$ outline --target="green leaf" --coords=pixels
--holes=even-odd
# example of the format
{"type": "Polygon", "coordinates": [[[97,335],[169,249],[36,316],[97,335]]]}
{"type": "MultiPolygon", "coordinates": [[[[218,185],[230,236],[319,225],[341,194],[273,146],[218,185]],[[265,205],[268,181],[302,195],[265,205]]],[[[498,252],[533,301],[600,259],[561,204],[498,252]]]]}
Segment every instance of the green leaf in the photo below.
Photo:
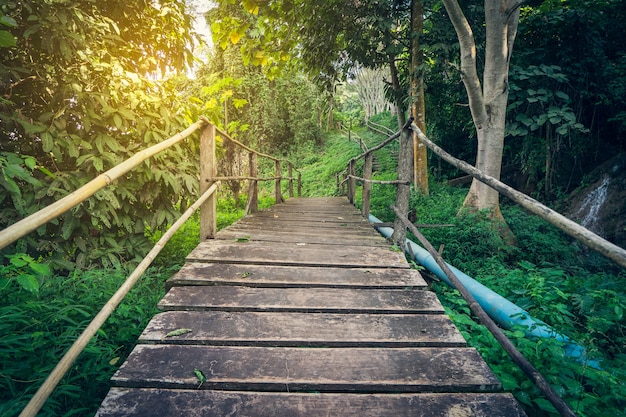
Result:
{"type": "Polygon", "coordinates": [[[30,169],[32,170],[37,166],[37,162],[36,159],[31,156],[26,156],[24,160],[24,164],[30,169]]]}
{"type": "Polygon", "coordinates": [[[75,221],[75,217],[71,215],[65,217],[65,219],[63,223],[62,230],[62,238],[68,241],[74,229],[75,221]]]}
{"type": "Polygon", "coordinates": [[[194,368],[194,373],[198,379],[200,383],[201,384],[207,381],[206,377],[202,371],[196,368],[194,368]]]}
{"type": "Polygon", "coordinates": [[[11,47],[16,46],[17,42],[15,37],[10,33],[8,31],[0,30],[0,47],[11,47]]]}
{"type": "Polygon", "coordinates": [[[95,156],[92,158],[92,162],[95,169],[99,172],[103,171],[104,166],[103,165],[103,160],[100,158],[95,156]]]}
{"type": "Polygon", "coordinates": [[[20,189],[13,179],[4,174],[3,176],[3,180],[1,181],[0,182],[10,193],[14,194],[21,195],[21,193],[20,189]]]}
{"type": "Polygon", "coordinates": [[[122,129],[123,125],[123,121],[120,115],[116,113],[116,114],[113,115],[113,118],[115,126],[120,130],[122,129]]]}
{"type": "Polygon", "coordinates": [[[17,281],[21,287],[28,291],[32,293],[37,294],[39,290],[39,283],[35,277],[35,276],[28,274],[22,274],[17,277],[17,281]]]}
{"type": "Polygon", "coordinates": [[[42,148],[44,152],[48,152],[52,151],[54,144],[53,138],[51,134],[48,131],[41,133],[42,148]]]}
{"type": "Polygon", "coordinates": [[[34,261],[30,263],[29,264],[29,268],[38,275],[42,276],[46,276],[51,275],[51,271],[49,266],[45,264],[34,261]]]}
{"type": "Polygon", "coordinates": [[[166,338],[169,337],[177,336],[185,334],[192,332],[192,329],[186,328],[181,328],[171,331],[165,335],[166,338]]]}
{"type": "Polygon", "coordinates": [[[538,398],[533,400],[539,407],[542,410],[550,413],[559,414],[559,413],[553,405],[547,400],[543,398],[538,398]]]}
{"type": "Polygon", "coordinates": [[[0,18],[0,24],[14,28],[17,27],[17,22],[12,17],[4,15],[1,15],[0,18]]]}
{"type": "Polygon", "coordinates": [[[563,92],[559,91],[558,91],[554,94],[558,97],[567,100],[569,100],[569,95],[563,92]]]}

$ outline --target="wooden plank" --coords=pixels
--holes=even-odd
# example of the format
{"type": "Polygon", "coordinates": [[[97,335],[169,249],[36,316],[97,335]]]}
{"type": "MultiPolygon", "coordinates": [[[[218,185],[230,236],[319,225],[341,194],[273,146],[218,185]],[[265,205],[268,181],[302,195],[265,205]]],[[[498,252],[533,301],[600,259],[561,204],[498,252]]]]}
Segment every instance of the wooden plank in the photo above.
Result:
{"type": "Polygon", "coordinates": [[[261,216],[253,217],[248,216],[240,219],[232,225],[239,227],[244,227],[251,226],[255,227],[264,225],[277,227],[284,226],[290,226],[313,227],[317,226],[327,229],[340,230],[344,229],[365,230],[372,230],[372,225],[359,216],[357,217],[362,221],[355,221],[351,222],[346,220],[332,220],[326,217],[322,218],[311,218],[306,214],[295,216],[288,216],[276,218],[270,217],[265,218],[261,216]]]}
{"type": "Polygon", "coordinates": [[[250,228],[231,228],[229,227],[217,233],[216,239],[240,241],[263,241],[272,242],[295,243],[324,244],[329,245],[368,246],[389,247],[389,243],[381,236],[367,235],[358,236],[350,235],[330,235],[326,233],[312,233],[304,231],[300,228],[297,230],[277,230],[270,232],[265,229],[260,229],[252,231],[250,228]]]}
{"type": "Polygon", "coordinates": [[[315,234],[335,237],[339,242],[345,237],[359,238],[362,237],[374,237],[380,239],[384,239],[372,226],[362,226],[354,227],[342,226],[336,227],[329,224],[325,225],[312,223],[294,222],[280,224],[267,222],[265,223],[239,223],[239,222],[227,227],[230,230],[259,232],[296,233],[315,234]]]}
{"type": "Polygon", "coordinates": [[[240,220],[250,221],[279,222],[287,221],[292,222],[296,221],[316,223],[345,224],[344,223],[351,225],[369,225],[369,222],[357,213],[331,213],[333,214],[323,213],[317,214],[304,211],[274,212],[265,211],[244,217],[240,220]]]}
{"type": "Polygon", "coordinates": [[[201,390],[179,390],[111,388],[95,417],[122,417],[127,416],[146,417],[203,417],[207,416],[218,417],[235,416],[262,417],[317,417],[321,416],[346,417],[397,417],[401,416],[424,417],[525,417],[524,413],[515,399],[511,394],[491,393],[464,393],[374,394],[294,393],[259,393],[201,390]]]}
{"type": "Polygon", "coordinates": [[[140,343],[193,344],[231,346],[337,347],[465,347],[465,341],[450,319],[444,315],[391,315],[304,313],[273,313],[243,312],[233,313],[218,311],[170,311],[155,315],[139,338],[140,343]],[[166,336],[175,329],[188,329],[192,331],[176,336],[166,336]]]}
{"type": "Polygon", "coordinates": [[[340,251],[336,248],[323,245],[316,245],[269,242],[234,242],[217,240],[203,241],[188,255],[187,262],[241,263],[315,266],[363,267],[372,268],[409,268],[403,253],[395,251],[391,248],[365,247],[343,247],[340,251]]]}
{"type": "Polygon", "coordinates": [[[112,377],[114,385],[127,387],[277,391],[376,392],[489,392],[501,389],[501,385],[487,365],[473,348],[318,348],[223,347],[190,345],[150,345],[140,344],[135,347],[126,361],[112,377]],[[200,385],[195,369],[202,371],[207,380],[200,385]]]}
{"type": "Polygon", "coordinates": [[[363,313],[381,314],[386,313],[411,314],[442,314],[444,309],[434,293],[428,291],[406,290],[371,290],[320,288],[258,288],[227,286],[193,286],[191,287],[172,287],[158,305],[161,310],[197,310],[289,312],[363,313]]]}
{"type": "Polygon", "coordinates": [[[314,287],[395,289],[402,288],[426,288],[426,283],[417,270],[410,269],[352,268],[335,268],[258,265],[231,264],[195,263],[187,263],[172,277],[167,281],[166,286],[168,290],[173,286],[192,285],[243,285],[253,287],[314,287]]]}

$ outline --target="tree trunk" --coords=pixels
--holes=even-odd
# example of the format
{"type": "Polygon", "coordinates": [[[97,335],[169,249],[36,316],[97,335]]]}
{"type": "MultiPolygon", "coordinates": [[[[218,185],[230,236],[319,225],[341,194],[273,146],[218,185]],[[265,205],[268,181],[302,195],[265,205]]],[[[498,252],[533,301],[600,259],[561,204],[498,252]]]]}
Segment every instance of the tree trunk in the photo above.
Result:
{"type": "MultiPolygon", "coordinates": [[[[425,133],[425,113],[424,90],[423,72],[422,68],[423,58],[420,46],[420,37],[423,32],[423,6],[421,0],[412,0],[411,36],[411,66],[410,70],[411,104],[412,114],[416,124],[425,133]]],[[[416,134],[413,134],[413,147],[414,185],[415,189],[425,195],[429,195],[428,178],[428,158],[427,147],[418,139],[416,134]]]]}
{"type": "MultiPolygon", "coordinates": [[[[399,211],[407,216],[410,197],[410,183],[413,175],[413,157],[412,134],[400,133],[400,145],[398,159],[398,180],[407,181],[409,184],[397,184],[396,205],[399,211]]],[[[403,128],[406,122],[404,110],[401,108],[402,98],[397,68],[395,61],[395,56],[390,56],[390,66],[392,86],[397,114],[399,129],[403,128]]],[[[394,222],[394,231],[391,237],[392,241],[404,249],[406,238],[406,227],[400,219],[396,218],[394,222]]]]}
{"type": "MultiPolygon", "coordinates": [[[[476,167],[484,173],[497,179],[500,178],[504,140],[505,115],[508,98],[508,76],[510,59],[519,21],[519,3],[514,0],[485,0],[486,41],[485,46],[485,63],[482,88],[478,76],[476,66],[476,47],[470,26],[456,0],[443,0],[444,4],[457,33],[461,49],[461,76],[468,94],[470,109],[477,133],[478,147],[476,167]]],[[[498,192],[474,179],[462,207],[472,210],[489,210],[494,219],[504,220],[500,212],[498,192]]]]}

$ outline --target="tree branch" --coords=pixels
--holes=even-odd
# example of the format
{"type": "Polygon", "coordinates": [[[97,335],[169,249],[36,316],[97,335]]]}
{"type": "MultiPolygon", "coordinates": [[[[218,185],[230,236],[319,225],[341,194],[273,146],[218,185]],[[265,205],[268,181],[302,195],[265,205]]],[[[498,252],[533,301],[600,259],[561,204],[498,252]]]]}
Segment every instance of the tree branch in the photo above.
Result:
{"type": "Polygon", "coordinates": [[[477,129],[481,129],[485,124],[488,118],[484,102],[481,85],[478,76],[476,66],[476,47],[471,28],[457,0],[443,0],[443,2],[457,35],[460,44],[461,54],[461,69],[462,79],[468,95],[470,106],[472,116],[477,129]]]}

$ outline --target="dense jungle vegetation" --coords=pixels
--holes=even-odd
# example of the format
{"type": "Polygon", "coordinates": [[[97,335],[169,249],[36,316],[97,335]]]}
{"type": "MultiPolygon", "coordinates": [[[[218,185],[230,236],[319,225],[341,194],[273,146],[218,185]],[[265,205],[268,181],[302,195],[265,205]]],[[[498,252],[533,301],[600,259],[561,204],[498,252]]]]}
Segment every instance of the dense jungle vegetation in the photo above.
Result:
{"type": "MultiPolygon", "coordinates": [[[[397,117],[388,111],[374,116],[362,91],[383,90],[379,109],[408,109],[411,27],[405,19],[412,1],[364,1],[367,33],[377,42],[374,52],[356,41],[363,33],[334,32],[342,18],[333,0],[316,10],[318,2],[275,2],[276,9],[257,1],[222,2],[207,14],[217,44],[201,57],[189,7],[177,0],[121,2],[117,0],[0,0],[0,228],[6,227],[61,198],[138,151],[171,136],[204,115],[239,140],[262,151],[296,160],[303,175],[305,196],[336,195],[335,176],[361,148],[344,131],[348,125],[370,146],[385,138],[362,127],[366,118],[397,131],[397,117]],[[379,70],[378,48],[395,56],[402,95],[390,88],[390,76],[384,71],[367,82],[365,71],[379,70]],[[313,10],[318,24],[303,24],[297,38],[293,28],[271,19],[284,15],[294,19],[313,10]]],[[[75,338],[164,231],[198,195],[198,146],[196,137],[156,157],[70,211],[0,251],[0,416],[16,416],[75,338]]],[[[521,328],[507,334],[580,416],[621,416],[626,408],[625,271],[576,245],[552,226],[503,201],[502,212],[518,243],[509,246],[480,213],[458,216],[467,189],[447,186],[444,181],[463,175],[431,155],[428,159],[430,195],[412,192],[409,206],[420,223],[455,225],[423,231],[435,245],[445,244],[446,260],[584,346],[591,358],[600,360],[601,370],[565,358],[562,347],[555,341],[526,339],[521,328]]],[[[515,186],[554,207],[587,180],[588,173],[611,156],[626,151],[626,7],[618,0],[532,0],[523,4],[509,78],[509,103],[503,164],[520,173],[515,186]]],[[[164,281],[176,271],[199,238],[197,219],[186,224],[90,344],[40,413],[49,416],[92,415],[107,391],[109,377],[124,360],[164,292],[164,281]]],[[[422,46],[427,133],[451,154],[472,163],[476,156],[475,132],[459,72],[459,45],[442,4],[425,0],[422,46]]],[[[554,411],[505,355],[485,329],[477,324],[456,292],[435,281],[433,287],[470,344],[477,347],[504,384],[524,406],[529,416],[554,415],[554,411]]],[[[219,192],[219,228],[241,217],[245,203],[244,184],[228,181],[219,192]]],[[[393,179],[397,175],[398,145],[378,154],[376,179],[393,179]]],[[[225,175],[246,172],[236,149],[221,142],[219,173],[225,175]]],[[[390,221],[394,188],[374,185],[374,215],[390,221]]],[[[461,0],[481,51],[483,6],[461,0]]],[[[262,196],[262,205],[272,204],[269,191],[262,196]]],[[[270,175],[273,166],[260,167],[270,175]]]]}

